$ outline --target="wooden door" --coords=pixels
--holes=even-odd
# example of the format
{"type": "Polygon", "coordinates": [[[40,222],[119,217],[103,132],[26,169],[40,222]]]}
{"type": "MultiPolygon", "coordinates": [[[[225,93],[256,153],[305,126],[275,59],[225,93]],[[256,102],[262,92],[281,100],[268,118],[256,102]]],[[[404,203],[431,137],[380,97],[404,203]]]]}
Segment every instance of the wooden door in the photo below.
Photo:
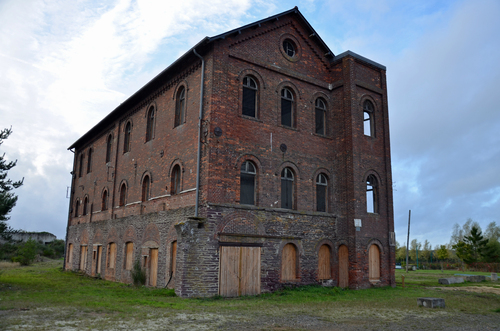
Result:
{"type": "Polygon", "coordinates": [[[171,275],[171,281],[170,286],[174,288],[175,288],[175,280],[176,264],[177,246],[177,241],[173,241],[175,242],[172,242],[172,246],[171,265],[171,271],[170,269],[171,275]]]}
{"type": "Polygon", "coordinates": [[[260,294],[260,261],[261,247],[248,247],[220,246],[220,266],[219,289],[219,294],[228,297],[232,297],[242,295],[255,295],[260,294]]]}
{"type": "Polygon", "coordinates": [[[371,245],[369,251],[369,278],[370,282],[376,282],[380,281],[380,255],[378,246],[374,245],[371,245]]]}
{"type": "Polygon", "coordinates": [[[349,266],[348,249],[346,245],[341,245],[339,248],[339,287],[340,287],[344,288],[349,286],[349,266]]]}
{"type": "Polygon", "coordinates": [[[154,248],[150,250],[150,280],[149,285],[155,287],[157,283],[158,260],[158,248],[154,248]]]}
{"type": "Polygon", "coordinates": [[[320,280],[327,279],[331,279],[331,262],[330,264],[331,258],[330,249],[328,245],[327,246],[326,244],[321,246],[318,255],[318,279],[320,280]]]}
{"type": "Polygon", "coordinates": [[[284,246],[282,254],[282,275],[281,280],[283,281],[296,280],[296,272],[297,266],[296,253],[296,249],[294,245],[289,243],[284,246]]]}

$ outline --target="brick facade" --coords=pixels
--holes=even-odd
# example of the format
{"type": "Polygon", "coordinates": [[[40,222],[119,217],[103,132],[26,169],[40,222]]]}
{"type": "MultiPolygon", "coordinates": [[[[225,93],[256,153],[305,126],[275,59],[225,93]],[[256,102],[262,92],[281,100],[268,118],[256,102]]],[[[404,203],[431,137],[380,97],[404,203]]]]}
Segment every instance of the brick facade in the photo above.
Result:
{"type": "Polygon", "coordinates": [[[273,291],[283,286],[321,283],[339,286],[339,248],[344,244],[348,251],[348,285],[351,289],[394,284],[395,248],[390,236],[394,234],[389,134],[385,67],[351,52],[334,56],[297,9],[288,11],[215,37],[203,40],[128,99],[70,147],[75,152],[71,200],[67,233],[67,269],[80,269],[82,247],[87,247],[84,272],[96,276],[99,245],[102,249],[100,264],[101,276],[111,280],[131,282],[130,271],[125,268],[126,243],[133,243],[133,260],[140,260],[147,272],[149,285],[175,287],[176,293],[182,297],[211,296],[220,293],[221,246],[260,247],[260,292],[273,291]],[[248,160],[254,167],[254,205],[241,204],[242,164],[248,160]],[[243,81],[249,77],[256,83],[255,116],[242,115],[243,81]],[[293,280],[282,280],[282,252],[286,244],[292,244],[296,253],[296,274],[293,280]],[[325,281],[318,278],[318,256],[321,245],[328,245],[331,277],[325,281]],[[283,89],[292,94],[290,123],[282,124],[283,89]],[[285,169],[291,176],[290,192],[291,209],[282,208],[284,186],[282,178],[285,169]],[[316,108],[318,97],[325,105],[323,129],[316,134],[316,108]],[[201,151],[199,192],[196,188],[198,139],[199,133],[201,151]],[[326,211],[317,211],[318,192],[326,192],[326,211]],[[370,113],[371,132],[366,136],[364,116],[370,113]],[[199,130],[199,113],[203,77],[203,116],[199,130]],[[316,183],[320,174],[326,179],[325,191],[316,183]],[[373,196],[367,193],[367,182],[374,179],[373,196]],[[176,110],[183,106],[185,116],[176,118],[176,110]],[[158,263],[151,262],[150,257],[157,249],[158,263]],[[372,105],[373,111],[363,113],[366,102],[372,105]],[[354,219],[360,219],[363,225],[357,230],[354,225],[354,219]],[[287,53],[286,42],[294,46],[294,53],[287,53]],[[373,255],[369,254],[372,244],[378,248],[373,255]],[[199,193],[198,216],[194,211],[199,193]],[[115,259],[114,268],[109,267],[109,259],[115,259]],[[204,73],[201,60],[195,52],[203,57],[204,73]],[[178,250],[173,253],[174,241],[178,250]],[[367,200],[374,201],[374,208],[367,200]]]}

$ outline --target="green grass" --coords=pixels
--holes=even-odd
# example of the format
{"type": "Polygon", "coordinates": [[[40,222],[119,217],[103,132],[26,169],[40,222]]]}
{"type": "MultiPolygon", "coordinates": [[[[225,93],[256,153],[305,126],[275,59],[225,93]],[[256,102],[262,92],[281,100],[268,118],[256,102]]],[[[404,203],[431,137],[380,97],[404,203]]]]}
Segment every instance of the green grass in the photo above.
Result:
{"type": "MultiPolygon", "coordinates": [[[[378,307],[377,314],[385,314],[383,318],[394,320],[407,313],[436,315],[441,310],[424,310],[416,306],[416,298],[421,297],[437,297],[444,298],[446,302],[446,313],[485,314],[493,314],[497,316],[500,311],[500,295],[488,293],[478,293],[442,290],[438,282],[439,278],[450,277],[459,272],[451,271],[414,271],[407,273],[401,270],[396,271],[397,287],[385,287],[362,290],[353,290],[315,286],[306,286],[248,297],[230,298],[216,297],[199,299],[185,299],[176,297],[173,290],[132,286],[88,277],[75,272],[62,272],[62,261],[52,261],[25,267],[12,267],[3,265],[0,274],[0,311],[28,309],[33,310],[50,308],[56,314],[68,314],[69,317],[53,317],[60,320],[80,318],[85,320],[89,316],[106,316],[107,322],[94,323],[112,323],[117,320],[138,323],[147,321],[150,316],[177,316],[182,313],[197,319],[200,312],[204,314],[239,316],[293,316],[306,315],[328,321],[344,319],[348,316],[362,318],[374,314],[373,307],[378,307]],[[402,288],[402,275],[405,275],[405,288],[402,288]]],[[[465,286],[492,286],[500,288],[500,284],[488,283],[466,283],[465,286]]],[[[105,329],[107,324],[88,324],[90,328],[105,329]]],[[[469,273],[487,275],[487,273],[469,273]]],[[[372,318],[382,318],[378,315],[372,318]]]]}

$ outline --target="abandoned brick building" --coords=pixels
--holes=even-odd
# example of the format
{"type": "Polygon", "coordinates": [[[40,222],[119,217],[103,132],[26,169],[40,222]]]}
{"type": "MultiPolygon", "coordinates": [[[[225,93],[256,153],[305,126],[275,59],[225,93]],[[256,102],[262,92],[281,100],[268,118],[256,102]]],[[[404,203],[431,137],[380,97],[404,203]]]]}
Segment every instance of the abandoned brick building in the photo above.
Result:
{"type": "Polygon", "coordinates": [[[350,51],[335,56],[297,8],[201,41],[120,105],[70,147],[74,154],[73,176],[67,233],[66,268],[120,282],[130,282],[134,262],[139,261],[146,272],[148,286],[175,288],[177,295],[184,297],[221,295],[225,296],[248,295],[272,291],[288,285],[320,284],[358,289],[373,286],[394,286],[395,247],[387,96],[385,67],[350,51]]]}

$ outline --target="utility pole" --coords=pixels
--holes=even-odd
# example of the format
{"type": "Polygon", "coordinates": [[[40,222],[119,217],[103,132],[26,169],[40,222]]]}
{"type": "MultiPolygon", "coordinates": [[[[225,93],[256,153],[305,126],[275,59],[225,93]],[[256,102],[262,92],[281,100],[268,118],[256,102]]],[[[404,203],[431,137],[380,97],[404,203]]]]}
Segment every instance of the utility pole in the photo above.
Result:
{"type": "Polygon", "coordinates": [[[411,210],[409,210],[408,227],[407,243],[406,252],[406,271],[408,274],[408,263],[409,245],[409,240],[410,230],[410,226],[411,210]]]}

